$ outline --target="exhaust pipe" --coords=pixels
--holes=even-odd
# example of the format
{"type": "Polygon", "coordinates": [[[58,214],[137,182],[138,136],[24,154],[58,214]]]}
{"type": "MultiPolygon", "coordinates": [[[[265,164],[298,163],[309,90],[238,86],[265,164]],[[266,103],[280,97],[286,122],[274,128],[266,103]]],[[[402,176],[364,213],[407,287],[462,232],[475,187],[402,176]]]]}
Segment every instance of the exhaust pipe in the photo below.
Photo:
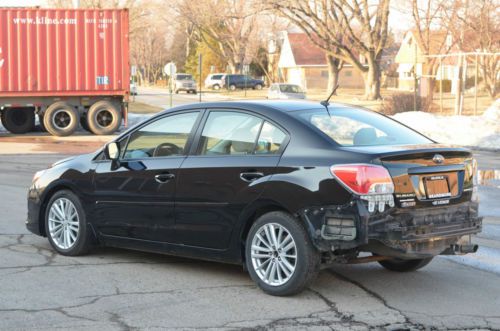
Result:
{"type": "Polygon", "coordinates": [[[478,248],[478,245],[476,244],[466,244],[458,245],[460,244],[451,245],[454,252],[456,255],[463,254],[473,253],[477,252],[478,248]]]}

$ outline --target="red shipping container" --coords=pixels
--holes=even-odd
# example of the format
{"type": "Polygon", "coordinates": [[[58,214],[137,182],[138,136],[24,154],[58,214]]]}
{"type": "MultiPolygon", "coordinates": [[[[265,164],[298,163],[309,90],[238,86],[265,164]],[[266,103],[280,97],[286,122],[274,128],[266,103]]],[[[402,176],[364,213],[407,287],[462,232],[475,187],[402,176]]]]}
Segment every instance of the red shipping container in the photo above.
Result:
{"type": "Polygon", "coordinates": [[[124,9],[97,10],[93,9],[47,9],[25,8],[0,8],[0,97],[87,96],[103,95],[129,97],[129,77],[128,10],[124,9]]]}

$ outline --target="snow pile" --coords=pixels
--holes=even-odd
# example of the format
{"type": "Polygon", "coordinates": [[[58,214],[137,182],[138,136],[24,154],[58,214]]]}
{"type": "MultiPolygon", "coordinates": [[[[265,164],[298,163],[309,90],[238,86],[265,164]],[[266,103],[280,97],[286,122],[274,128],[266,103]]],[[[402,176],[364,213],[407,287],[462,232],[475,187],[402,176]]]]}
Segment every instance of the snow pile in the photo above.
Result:
{"type": "Polygon", "coordinates": [[[481,116],[441,116],[423,112],[406,112],[397,114],[392,117],[397,120],[440,143],[482,148],[495,150],[500,149],[500,103],[498,100],[481,116]]]}
{"type": "Polygon", "coordinates": [[[496,248],[493,248],[485,246],[480,246],[477,252],[473,254],[469,254],[461,256],[440,256],[443,258],[478,269],[498,274],[500,274],[500,250],[496,248]]]}

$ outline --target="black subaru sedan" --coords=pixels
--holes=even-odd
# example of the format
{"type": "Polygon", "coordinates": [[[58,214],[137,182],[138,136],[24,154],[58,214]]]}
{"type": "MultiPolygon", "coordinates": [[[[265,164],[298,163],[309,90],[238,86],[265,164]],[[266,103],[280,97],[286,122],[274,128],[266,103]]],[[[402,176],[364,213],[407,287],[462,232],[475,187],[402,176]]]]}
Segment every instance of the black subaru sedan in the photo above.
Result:
{"type": "Polygon", "coordinates": [[[260,288],[271,295],[291,295],[299,292],[311,283],[321,268],[337,263],[377,262],[391,271],[413,271],[427,265],[434,256],[473,253],[478,247],[463,239],[480,231],[482,222],[478,214],[475,160],[467,149],[442,145],[383,115],[353,106],[295,101],[247,101],[192,104],[165,111],[128,130],[97,152],[62,160],[35,174],[29,191],[27,229],[46,238],[58,253],[73,256],[85,254],[96,244],[232,263],[242,264],[260,288]]]}

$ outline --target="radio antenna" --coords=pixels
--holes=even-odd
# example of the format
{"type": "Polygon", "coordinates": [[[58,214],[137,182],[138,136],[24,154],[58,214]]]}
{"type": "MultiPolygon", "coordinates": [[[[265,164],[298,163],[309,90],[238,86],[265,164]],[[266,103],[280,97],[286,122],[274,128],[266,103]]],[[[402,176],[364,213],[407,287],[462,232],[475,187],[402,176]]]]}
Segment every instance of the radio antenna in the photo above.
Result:
{"type": "Polygon", "coordinates": [[[325,107],[327,112],[329,116],[330,118],[331,116],[328,106],[329,106],[329,102],[331,98],[335,93],[337,89],[339,86],[339,84],[337,84],[333,89],[331,93],[326,100],[320,102],[320,104],[324,106],[325,107]]]}

